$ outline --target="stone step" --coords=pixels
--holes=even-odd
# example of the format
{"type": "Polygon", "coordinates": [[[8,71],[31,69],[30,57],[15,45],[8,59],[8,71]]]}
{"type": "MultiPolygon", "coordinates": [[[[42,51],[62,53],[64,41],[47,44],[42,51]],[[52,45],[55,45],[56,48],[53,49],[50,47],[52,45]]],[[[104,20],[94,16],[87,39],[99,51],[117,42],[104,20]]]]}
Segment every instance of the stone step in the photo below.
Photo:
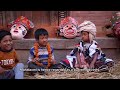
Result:
{"type": "MultiPolygon", "coordinates": [[[[51,45],[54,49],[54,52],[55,58],[57,61],[58,63],[61,60],[65,59],[66,55],[69,54],[70,51],[74,48],[75,44],[76,44],[80,41],[79,38],[73,39],[63,39],[49,38],[49,41],[51,45]]],[[[115,38],[101,37],[97,37],[96,40],[99,44],[99,45],[102,49],[104,53],[105,53],[108,58],[110,58],[115,59],[115,60],[120,58],[119,56],[120,50],[120,43],[119,45],[120,41],[119,40],[115,38]]],[[[28,55],[29,57],[29,51],[30,49],[33,45],[35,41],[35,39],[25,39],[23,40],[14,40],[14,46],[18,54],[18,56],[21,62],[26,63],[27,61],[28,55]]]]}

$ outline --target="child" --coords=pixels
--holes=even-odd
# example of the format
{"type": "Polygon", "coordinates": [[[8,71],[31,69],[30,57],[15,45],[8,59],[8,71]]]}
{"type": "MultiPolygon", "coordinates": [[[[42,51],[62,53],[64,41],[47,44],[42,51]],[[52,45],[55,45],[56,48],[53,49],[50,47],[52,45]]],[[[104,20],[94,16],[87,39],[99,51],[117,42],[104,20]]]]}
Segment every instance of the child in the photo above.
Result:
{"type": "Polygon", "coordinates": [[[82,41],[81,39],[79,47],[80,49],[80,55],[79,53],[77,57],[82,57],[77,59],[79,60],[77,61],[81,62],[81,60],[85,62],[88,62],[86,63],[85,63],[88,67],[88,68],[92,69],[94,68],[98,68],[102,70],[102,68],[106,69],[106,70],[114,65],[114,63],[112,59],[110,59],[106,58],[105,54],[103,53],[98,44],[94,39],[95,39],[96,35],[96,26],[94,25],[95,24],[89,21],[85,21],[79,25],[79,29],[81,33],[81,37],[82,41]],[[86,64],[88,63],[88,65],[86,64]]]}
{"type": "Polygon", "coordinates": [[[23,71],[22,70],[24,66],[22,63],[18,63],[19,61],[17,57],[16,51],[13,49],[13,43],[12,39],[11,34],[10,32],[4,30],[0,30],[0,79],[23,79],[24,75],[23,71]]]}
{"type": "MultiPolygon", "coordinates": [[[[34,36],[35,34],[36,43],[35,41],[34,45],[30,50],[30,54],[28,60],[28,68],[35,69],[41,69],[39,70],[43,69],[47,69],[52,67],[56,62],[54,59],[53,50],[53,49],[50,45],[48,41],[48,33],[46,29],[41,28],[36,30],[34,36]]],[[[41,74],[43,74],[42,72],[41,74]]]]}
{"type": "MultiPolygon", "coordinates": [[[[67,60],[62,61],[62,64],[66,65],[64,64],[69,61],[69,65],[71,61],[72,63],[74,59],[75,61],[76,59],[76,63],[74,64],[74,68],[89,68],[91,69],[96,68],[102,71],[106,71],[107,70],[108,72],[108,68],[112,66],[113,66],[114,63],[112,59],[110,59],[106,58],[105,54],[102,52],[97,42],[94,40],[96,35],[96,27],[92,22],[88,21],[84,21],[83,23],[79,25],[79,30],[81,34],[81,40],[79,44],[77,45],[76,46],[70,53],[69,58],[67,56],[67,60]]],[[[70,64],[69,66],[71,66],[70,64]]]]}

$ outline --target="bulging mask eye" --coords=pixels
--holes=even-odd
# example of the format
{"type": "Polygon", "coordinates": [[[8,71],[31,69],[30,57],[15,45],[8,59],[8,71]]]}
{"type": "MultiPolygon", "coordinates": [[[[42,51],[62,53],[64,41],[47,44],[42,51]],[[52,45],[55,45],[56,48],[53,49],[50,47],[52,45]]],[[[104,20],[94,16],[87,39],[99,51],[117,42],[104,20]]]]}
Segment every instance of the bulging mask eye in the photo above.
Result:
{"type": "Polygon", "coordinates": [[[68,28],[70,26],[66,25],[66,26],[62,28],[68,28]]]}
{"type": "Polygon", "coordinates": [[[21,29],[21,27],[18,28],[21,29]]]}
{"type": "Polygon", "coordinates": [[[15,25],[12,27],[15,28],[17,26],[15,25]]]}

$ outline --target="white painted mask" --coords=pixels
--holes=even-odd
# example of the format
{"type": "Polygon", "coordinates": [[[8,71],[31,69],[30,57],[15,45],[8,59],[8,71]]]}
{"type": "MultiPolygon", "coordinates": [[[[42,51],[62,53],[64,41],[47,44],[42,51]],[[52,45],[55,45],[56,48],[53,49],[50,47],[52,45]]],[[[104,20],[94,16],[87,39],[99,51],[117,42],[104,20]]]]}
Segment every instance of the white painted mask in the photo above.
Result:
{"type": "Polygon", "coordinates": [[[21,24],[15,24],[11,27],[10,32],[11,34],[13,39],[23,39],[24,37],[27,33],[27,29],[25,28],[26,27],[21,24]]]}

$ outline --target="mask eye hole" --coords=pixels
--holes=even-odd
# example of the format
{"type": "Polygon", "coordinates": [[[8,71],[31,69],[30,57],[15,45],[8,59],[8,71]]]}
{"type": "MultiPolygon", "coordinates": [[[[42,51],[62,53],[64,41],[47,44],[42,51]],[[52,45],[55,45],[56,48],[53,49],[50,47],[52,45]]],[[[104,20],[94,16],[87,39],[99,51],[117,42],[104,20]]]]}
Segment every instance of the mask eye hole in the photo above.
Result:
{"type": "Polygon", "coordinates": [[[17,26],[14,25],[13,27],[15,28],[17,26]]]}
{"type": "Polygon", "coordinates": [[[21,27],[18,28],[21,29],[21,27]]]}

